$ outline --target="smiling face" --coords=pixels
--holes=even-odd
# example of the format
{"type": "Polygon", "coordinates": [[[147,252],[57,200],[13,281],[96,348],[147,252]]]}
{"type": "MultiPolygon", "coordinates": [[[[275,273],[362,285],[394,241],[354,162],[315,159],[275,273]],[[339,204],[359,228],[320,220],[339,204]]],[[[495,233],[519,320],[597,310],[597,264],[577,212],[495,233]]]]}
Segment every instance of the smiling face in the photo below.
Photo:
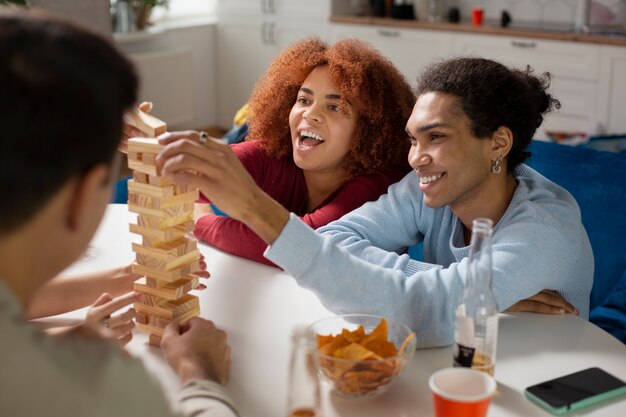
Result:
{"type": "Polygon", "coordinates": [[[419,96],[407,124],[406,129],[411,141],[411,148],[409,152],[409,162],[420,179],[419,189],[423,192],[425,204],[436,209],[448,204],[458,217],[458,211],[472,210],[488,201],[495,177],[491,172],[492,150],[492,139],[478,139],[471,133],[471,121],[462,111],[457,99],[451,95],[435,92],[428,92],[419,96]]]}
{"type": "Polygon", "coordinates": [[[289,116],[289,120],[293,150],[293,156],[295,164],[305,171],[312,171],[320,173],[344,175],[342,163],[350,148],[356,127],[356,111],[349,106],[342,108],[348,104],[342,104],[340,90],[332,81],[329,75],[328,66],[319,66],[314,69],[305,80],[299,90],[296,99],[289,116]]]}

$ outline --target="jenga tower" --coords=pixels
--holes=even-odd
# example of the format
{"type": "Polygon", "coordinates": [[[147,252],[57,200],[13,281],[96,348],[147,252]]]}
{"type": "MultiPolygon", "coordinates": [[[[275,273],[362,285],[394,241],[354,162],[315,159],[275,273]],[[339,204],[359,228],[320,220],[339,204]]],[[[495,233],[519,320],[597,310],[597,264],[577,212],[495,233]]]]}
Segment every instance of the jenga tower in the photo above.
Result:
{"type": "Polygon", "coordinates": [[[198,197],[198,190],[189,191],[183,187],[174,184],[169,176],[159,176],[154,161],[156,156],[163,147],[154,137],[166,131],[166,124],[147,114],[138,111],[133,115],[133,120],[128,122],[151,138],[133,138],[128,141],[128,165],[133,171],[133,178],[128,182],[129,210],[138,214],[137,224],[130,224],[130,232],[143,236],[141,244],[133,243],[132,247],[137,259],[132,266],[132,271],[143,276],[134,283],[134,289],[142,294],[141,300],[134,304],[138,328],[149,334],[149,344],[159,347],[165,326],[175,319],[184,322],[200,314],[199,298],[187,293],[198,286],[198,277],[192,274],[199,271],[200,253],[197,248],[197,240],[185,236],[193,227],[193,206],[198,197]]]}

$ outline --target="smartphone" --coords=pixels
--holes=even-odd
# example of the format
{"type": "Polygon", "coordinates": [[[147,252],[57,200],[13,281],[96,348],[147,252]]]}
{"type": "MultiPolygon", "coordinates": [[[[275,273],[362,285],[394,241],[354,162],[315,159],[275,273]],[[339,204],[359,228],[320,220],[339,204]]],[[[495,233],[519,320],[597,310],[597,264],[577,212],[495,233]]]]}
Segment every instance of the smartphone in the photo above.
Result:
{"type": "Polygon", "coordinates": [[[525,388],[525,395],[533,402],[555,415],[560,415],[621,395],[626,394],[626,383],[612,375],[597,367],[594,367],[525,388]]]}

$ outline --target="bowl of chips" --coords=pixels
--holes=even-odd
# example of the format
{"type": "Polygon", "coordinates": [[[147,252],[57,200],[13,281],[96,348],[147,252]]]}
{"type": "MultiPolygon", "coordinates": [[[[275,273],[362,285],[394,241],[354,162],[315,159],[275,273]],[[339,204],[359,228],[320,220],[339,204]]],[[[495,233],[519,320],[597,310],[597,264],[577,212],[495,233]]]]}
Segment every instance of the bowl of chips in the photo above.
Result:
{"type": "Polygon", "coordinates": [[[406,365],[413,356],[416,346],[415,333],[407,326],[399,322],[373,315],[357,314],[349,314],[322,319],[312,324],[309,328],[316,336],[319,373],[324,380],[330,383],[333,393],[344,398],[369,398],[385,392],[403,371],[406,365]]]}

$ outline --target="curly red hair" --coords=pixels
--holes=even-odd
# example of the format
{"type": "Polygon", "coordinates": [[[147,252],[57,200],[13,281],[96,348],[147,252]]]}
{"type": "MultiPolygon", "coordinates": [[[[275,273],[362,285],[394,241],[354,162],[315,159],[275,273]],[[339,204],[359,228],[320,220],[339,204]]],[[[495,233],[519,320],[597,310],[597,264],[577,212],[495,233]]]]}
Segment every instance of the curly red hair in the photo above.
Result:
{"type": "Polygon", "coordinates": [[[366,42],[354,39],[341,40],[331,46],[317,38],[306,38],[285,49],[273,62],[265,74],[256,84],[250,99],[249,140],[258,140],[260,148],[269,154],[279,158],[293,154],[289,122],[289,114],[302,84],[312,70],[320,65],[328,65],[330,77],[340,89],[342,100],[350,104],[358,114],[357,125],[352,146],[344,161],[344,168],[348,178],[352,178],[363,173],[375,170],[398,170],[408,172],[407,154],[410,144],[406,139],[405,126],[415,102],[414,93],[402,74],[395,68],[391,62],[366,42]]]}

